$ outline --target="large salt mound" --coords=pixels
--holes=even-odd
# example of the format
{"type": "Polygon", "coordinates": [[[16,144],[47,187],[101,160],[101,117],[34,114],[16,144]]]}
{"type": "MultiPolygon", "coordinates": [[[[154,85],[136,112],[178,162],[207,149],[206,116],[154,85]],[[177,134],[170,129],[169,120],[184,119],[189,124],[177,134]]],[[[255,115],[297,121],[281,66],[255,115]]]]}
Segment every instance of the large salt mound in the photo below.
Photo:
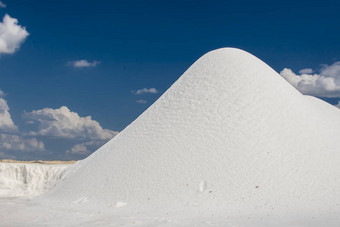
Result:
{"type": "Polygon", "coordinates": [[[76,171],[43,198],[67,202],[85,201],[93,207],[124,205],[128,207],[140,206],[168,206],[227,207],[229,211],[251,212],[257,210],[272,212],[307,210],[318,212],[338,212],[340,201],[338,194],[340,190],[340,113],[338,109],[318,99],[302,95],[267,65],[257,58],[241,50],[230,48],[223,48],[208,53],[195,62],[162,97],[122,132],[81,163],[76,171]]]}

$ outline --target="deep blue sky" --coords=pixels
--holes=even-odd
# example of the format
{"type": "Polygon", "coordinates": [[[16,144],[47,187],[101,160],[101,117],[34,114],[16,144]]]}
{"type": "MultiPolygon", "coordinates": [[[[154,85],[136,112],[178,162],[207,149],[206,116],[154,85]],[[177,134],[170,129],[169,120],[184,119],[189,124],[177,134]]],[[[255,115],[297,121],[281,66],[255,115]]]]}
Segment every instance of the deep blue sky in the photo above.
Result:
{"type": "Polygon", "coordinates": [[[105,1],[53,0],[30,1],[26,0],[2,1],[8,6],[0,11],[0,18],[6,13],[19,20],[20,25],[25,26],[30,34],[17,52],[11,55],[2,55],[0,59],[0,89],[7,93],[6,97],[12,118],[19,127],[24,124],[21,116],[25,112],[49,107],[54,109],[65,106],[82,116],[90,115],[105,128],[120,131],[138,116],[168,88],[195,60],[208,51],[223,47],[235,47],[243,49],[257,56],[279,72],[286,67],[296,71],[305,68],[318,69],[321,64],[331,64],[340,59],[340,1],[334,1],[177,1],[105,1]],[[67,63],[78,59],[96,60],[102,62],[95,67],[78,69],[71,68],[67,63]],[[146,94],[138,97],[130,91],[150,87],[160,90],[158,94],[146,94]],[[136,103],[136,99],[147,99],[147,104],[136,103]]]}

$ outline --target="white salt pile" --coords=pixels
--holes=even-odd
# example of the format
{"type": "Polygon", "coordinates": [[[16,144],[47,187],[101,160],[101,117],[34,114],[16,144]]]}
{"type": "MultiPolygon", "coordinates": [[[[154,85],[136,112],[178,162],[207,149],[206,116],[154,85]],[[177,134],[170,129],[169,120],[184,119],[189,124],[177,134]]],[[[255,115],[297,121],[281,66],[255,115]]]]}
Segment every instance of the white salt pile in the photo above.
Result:
{"type": "Polygon", "coordinates": [[[178,81],[154,104],[122,132],[84,161],[76,172],[49,194],[47,198],[68,201],[75,201],[85,197],[91,206],[115,206],[123,202],[126,206],[147,205],[226,206],[230,210],[259,210],[269,212],[296,209],[339,209],[340,198],[333,195],[340,190],[340,113],[338,109],[316,98],[303,96],[265,63],[248,53],[237,49],[223,48],[206,54],[190,67],[178,81]]]}
{"type": "Polygon", "coordinates": [[[97,210],[89,215],[84,211],[82,216],[75,212],[60,212],[50,219],[35,219],[35,224],[64,225],[66,218],[71,224],[112,226],[121,225],[160,226],[270,226],[339,226],[340,220],[340,164],[340,110],[318,99],[302,95],[271,68],[259,59],[244,51],[231,48],[223,48],[206,54],[193,64],[163,96],[123,131],[85,160],[62,182],[36,201],[50,207],[54,204],[69,208],[81,204],[82,209],[97,210]],[[54,217],[64,217],[64,222],[54,217]]]}

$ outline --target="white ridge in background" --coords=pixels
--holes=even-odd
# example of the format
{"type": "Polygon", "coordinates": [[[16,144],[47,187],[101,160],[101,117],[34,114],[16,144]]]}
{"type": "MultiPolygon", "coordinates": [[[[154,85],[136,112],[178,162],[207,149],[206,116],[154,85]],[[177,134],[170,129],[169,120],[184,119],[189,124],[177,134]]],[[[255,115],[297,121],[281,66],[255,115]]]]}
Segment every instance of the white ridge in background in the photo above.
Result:
{"type": "Polygon", "coordinates": [[[38,195],[47,191],[57,184],[61,179],[63,179],[68,172],[69,165],[50,165],[19,163],[0,163],[0,198],[16,197],[23,196],[32,197],[38,195]]]}

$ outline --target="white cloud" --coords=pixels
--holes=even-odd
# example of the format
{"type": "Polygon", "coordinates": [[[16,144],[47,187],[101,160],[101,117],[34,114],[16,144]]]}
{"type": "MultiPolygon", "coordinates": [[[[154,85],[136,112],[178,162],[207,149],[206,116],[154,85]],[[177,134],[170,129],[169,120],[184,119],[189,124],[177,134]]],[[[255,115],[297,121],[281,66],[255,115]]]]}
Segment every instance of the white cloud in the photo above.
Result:
{"type": "Polygon", "coordinates": [[[142,104],[146,104],[147,102],[147,100],[141,99],[137,100],[136,101],[136,102],[142,104]]]}
{"type": "Polygon", "coordinates": [[[280,75],[296,88],[303,94],[321,97],[340,97],[340,60],[331,65],[324,65],[321,69],[319,74],[304,74],[298,75],[294,73],[291,69],[286,68],[280,72],[280,75]]]}
{"type": "Polygon", "coordinates": [[[65,106],[60,107],[62,108],[57,109],[45,108],[40,110],[36,110],[28,113],[24,113],[24,118],[29,121],[38,122],[38,131],[31,131],[30,135],[48,136],[65,138],[72,139],[76,138],[80,139],[99,140],[109,140],[118,133],[108,129],[103,129],[97,121],[91,119],[91,116],[84,117],[80,117],[77,113],[71,111],[65,106]]]}
{"type": "Polygon", "coordinates": [[[0,131],[13,131],[17,130],[17,126],[13,123],[11,116],[9,112],[9,108],[5,99],[1,98],[0,99],[0,131]]]}
{"type": "Polygon", "coordinates": [[[0,135],[0,149],[8,150],[21,151],[43,151],[45,150],[44,143],[40,141],[39,142],[36,138],[32,138],[26,139],[22,137],[17,135],[1,134],[0,135]]]}
{"type": "Polygon", "coordinates": [[[97,61],[90,62],[87,60],[75,60],[77,61],[72,61],[67,64],[71,65],[76,68],[92,67],[98,66],[97,65],[101,62],[97,61]]]}
{"type": "Polygon", "coordinates": [[[0,97],[0,148],[1,152],[0,156],[9,158],[14,157],[10,154],[5,153],[2,151],[44,151],[44,142],[39,141],[35,138],[26,138],[22,137],[17,129],[17,127],[12,120],[6,100],[0,97]]]}
{"type": "Polygon", "coordinates": [[[77,144],[70,149],[72,150],[67,150],[66,153],[71,154],[83,155],[87,155],[91,153],[91,151],[84,145],[86,144],[77,144]]]}
{"type": "Polygon", "coordinates": [[[307,68],[299,70],[299,74],[312,74],[313,72],[314,71],[310,68],[307,68]]]}
{"type": "Polygon", "coordinates": [[[74,145],[71,149],[66,151],[67,154],[84,155],[88,155],[90,154],[97,149],[106,143],[108,141],[102,140],[92,140],[90,141],[74,145]]]}
{"type": "Polygon", "coordinates": [[[4,97],[6,95],[0,88],[0,98],[4,97]]]}
{"type": "Polygon", "coordinates": [[[144,89],[134,90],[130,91],[134,94],[138,95],[146,93],[154,93],[152,94],[158,93],[157,89],[153,88],[142,88],[144,89]]]}
{"type": "Polygon", "coordinates": [[[4,4],[1,0],[0,2],[0,8],[6,8],[6,4],[4,4]]]}
{"type": "Polygon", "coordinates": [[[26,28],[19,25],[18,24],[18,20],[9,16],[10,15],[6,14],[3,19],[3,22],[0,22],[0,54],[11,54],[17,51],[20,47],[20,46],[24,41],[29,34],[26,30],[26,28]]]}
{"type": "Polygon", "coordinates": [[[39,152],[47,150],[44,154],[51,152],[57,154],[59,148],[48,147],[45,149],[45,143],[49,144],[48,141],[54,140],[56,137],[65,141],[69,147],[65,149],[67,154],[82,156],[86,156],[100,147],[118,133],[107,129],[103,129],[97,121],[92,120],[90,116],[85,117],[81,117],[76,113],[71,111],[66,107],[64,106],[58,109],[46,108],[26,113],[23,114],[23,118],[30,124],[29,128],[33,129],[29,132],[23,132],[19,130],[12,120],[6,100],[4,98],[0,98],[0,158],[22,158],[20,152],[30,152],[35,155],[39,152]],[[39,139],[33,138],[40,135],[39,139]]]}

